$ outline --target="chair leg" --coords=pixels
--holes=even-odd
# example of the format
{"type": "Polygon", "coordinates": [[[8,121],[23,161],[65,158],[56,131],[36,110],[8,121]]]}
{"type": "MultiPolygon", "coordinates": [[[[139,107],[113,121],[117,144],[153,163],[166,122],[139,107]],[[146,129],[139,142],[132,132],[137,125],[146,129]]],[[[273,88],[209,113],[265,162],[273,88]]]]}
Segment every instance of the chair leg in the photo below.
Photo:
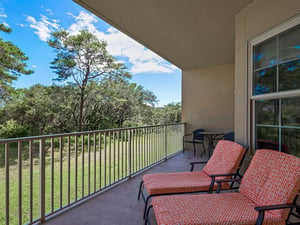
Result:
{"type": "Polygon", "coordinates": [[[147,210],[145,222],[145,225],[149,224],[150,225],[152,225],[150,223],[149,216],[150,209],[153,208],[153,204],[152,206],[151,204],[147,210]]]}
{"type": "Polygon", "coordinates": [[[196,146],[195,142],[193,143],[194,149],[194,158],[195,156],[196,150],[196,146]]]}
{"type": "MultiPolygon", "coordinates": [[[[204,143],[204,140],[202,143],[203,151],[203,152],[206,156],[206,151],[204,143]]],[[[202,156],[201,155],[201,157],[202,157],[202,156]]]]}
{"type": "Polygon", "coordinates": [[[143,179],[140,183],[138,195],[138,200],[140,200],[140,196],[142,191],[141,188],[142,190],[143,181],[143,179]]]}
{"type": "Polygon", "coordinates": [[[146,199],[145,204],[143,218],[144,220],[146,217],[146,213],[148,205],[148,203],[149,199],[153,196],[151,195],[149,195],[146,199]]]}

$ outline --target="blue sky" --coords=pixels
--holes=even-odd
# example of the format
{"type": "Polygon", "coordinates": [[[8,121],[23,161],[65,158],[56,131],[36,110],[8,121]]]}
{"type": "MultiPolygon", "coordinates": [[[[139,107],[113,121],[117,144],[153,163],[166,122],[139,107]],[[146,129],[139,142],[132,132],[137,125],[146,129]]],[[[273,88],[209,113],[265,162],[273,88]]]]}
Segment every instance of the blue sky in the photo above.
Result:
{"type": "Polygon", "coordinates": [[[55,56],[52,49],[48,46],[46,42],[50,37],[50,32],[60,29],[67,29],[71,34],[75,34],[82,29],[87,29],[94,33],[98,38],[108,42],[108,51],[120,61],[126,64],[128,70],[133,76],[131,81],[143,86],[144,88],[152,91],[158,98],[158,105],[164,105],[171,102],[177,102],[181,101],[181,71],[176,67],[111,26],[93,15],[75,3],[70,0],[1,0],[0,5],[0,23],[4,23],[14,30],[11,34],[0,33],[1,37],[5,40],[11,41],[15,44],[29,57],[28,64],[28,68],[33,69],[35,74],[27,76],[21,76],[14,84],[15,87],[29,87],[34,84],[52,85],[52,79],[58,77],[50,68],[50,63],[55,56]]]}

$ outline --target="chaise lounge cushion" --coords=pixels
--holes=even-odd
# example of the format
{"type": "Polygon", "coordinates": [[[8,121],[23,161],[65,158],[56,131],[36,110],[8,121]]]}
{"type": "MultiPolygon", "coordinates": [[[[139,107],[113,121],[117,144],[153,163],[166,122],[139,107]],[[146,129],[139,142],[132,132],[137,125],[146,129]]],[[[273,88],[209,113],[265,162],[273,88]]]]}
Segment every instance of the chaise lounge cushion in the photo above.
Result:
{"type": "MultiPolygon", "coordinates": [[[[253,158],[251,163],[244,176],[240,188],[240,192],[260,206],[269,205],[291,203],[300,189],[300,159],[294,156],[276,151],[270,150],[258,150],[253,158]]],[[[270,212],[285,219],[287,218],[289,210],[274,210],[270,212]]]]}
{"type": "MultiPolygon", "coordinates": [[[[226,225],[254,225],[259,213],[253,208],[258,205],[240,193],[225,193],[223,194],[207,194],[189,195],[165,196],[155,197],[152,202],[157,222],[158,225],[226,225]]],[[[281,217],[268,212],[265,215],[264,225],[284,225],[285,221],[281,217]]]]}
{"type": "MultiPolygon", "coordinates": [[[[171,193],[192,192],[203,191],[208,191],[211,183],[211,179],[205,172],[201,171],[196,171],[194,172],[184,172],[170,173],[150,174],[143,177],[145,187],[149,195],[171,193]]],[[[229,184],[227,183],[221,186],[224,190],[229,188],[229,184]]],[[[217,189],[217,184],[215,184],[213,189],[217,189]]]]}
{"type": "MultiPolygon", "coordinates": [[[[237,169],[245,153],[246,149],[242,146],[234,142],[223,140],[219,141],[216,147],[212,156],[202,171],[188,172],[164,173],[152,174],[148,174],[143,176],[144,186],[150,195],[156,194],[175,193],[187,192],[208,191],[212,179],[208,176],[214,174],[219,174],[234,173],[237,169]]],[[[229,184],[222,185],[222,189],[229,189],[229,184]]],[[[216,179],[223,179],[226,177],[219,177],[216,179]]],[[[214,185],[214,189],[216,189],[216,185],[214,185]]]]}

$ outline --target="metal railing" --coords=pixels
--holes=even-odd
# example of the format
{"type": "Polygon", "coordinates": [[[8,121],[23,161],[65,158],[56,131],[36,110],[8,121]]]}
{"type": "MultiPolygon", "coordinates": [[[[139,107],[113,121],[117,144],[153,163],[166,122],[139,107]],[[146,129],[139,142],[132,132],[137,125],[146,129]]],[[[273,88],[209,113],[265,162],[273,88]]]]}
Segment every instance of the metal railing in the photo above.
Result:
{"type": "Polygon", "coordinates": [[[142,170],[170,157],[183,149],[182,137],[184,132],[184,124],[167,124],[169,125],[148,126],[132,128],[104,130],[21,138],[7,139],[0,140],[0,176],[1,180],[0,187],[0,224],[32,224],[44,222],[46,218],[91,196],[125,179],[129,178],[142,170]]]}

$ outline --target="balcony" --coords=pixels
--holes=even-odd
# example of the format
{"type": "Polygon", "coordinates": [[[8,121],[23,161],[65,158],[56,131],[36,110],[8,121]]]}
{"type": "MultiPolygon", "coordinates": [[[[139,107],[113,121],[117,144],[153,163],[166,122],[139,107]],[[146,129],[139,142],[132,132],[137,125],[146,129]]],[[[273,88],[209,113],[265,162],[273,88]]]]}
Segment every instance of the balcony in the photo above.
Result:
{"type": "MultiPolygon", "coordinates": [[[[63,225],[71,224],[75,225],[88,224],[126,225],[131,225],[144,224],[144,220],[142,218],[144,204],[143,199],[137,200],[138,187],[142,176],[147,173],[171,172],[184,171],[188,171],[190,168],[189,162],[193,161],[194,158],[191,151],[188,151],[183,154],[181,153],[162,163],[150,169],[139,174],[131,179],[124,182],[97,196],[90,200],[85,202],[70,210],[46,222],[45,225],[54,225],[58,224],[63,225]]],[[[151,224],[156,224],[154,216],[152,213],[151,224]]]]}
{"type": "Polygon", "coordinates": [[[163,162],[183,151],[182,138],[184,131],[184,124],[171,124],[165,125],[83,132],[10,139],[4,139],[0,140],[1,171],[0,175],[3,181],[0,186],[0,196],[3,200],[0,204],[0,224],[34,224],[44,222],[50,217],[85,201],[85,203],[48,222],[50,224],[81,224],[85,223],[94,224],[102,220],[107,224],[129,224],[142,224],[142,217],[143,201],[137,201],[137,190],[142,171],[160,163],[165,162],[158,167],[152,168],[151,172],[173,171],[188,170],[187,155],[179,155],[169,161],[163,162]]]}

